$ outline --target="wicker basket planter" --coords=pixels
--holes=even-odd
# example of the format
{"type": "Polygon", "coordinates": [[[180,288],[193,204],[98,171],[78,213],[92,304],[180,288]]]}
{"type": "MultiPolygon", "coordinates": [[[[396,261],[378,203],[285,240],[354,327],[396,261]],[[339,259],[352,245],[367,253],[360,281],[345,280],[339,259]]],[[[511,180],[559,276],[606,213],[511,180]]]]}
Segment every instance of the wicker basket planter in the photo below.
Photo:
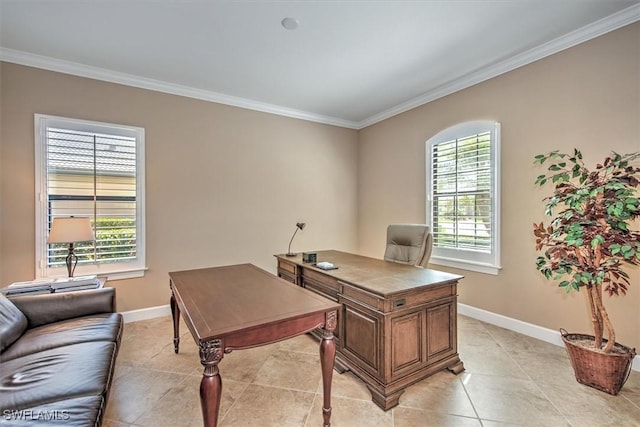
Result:
{"type": "Polygon", "coordinates": [[[616,396],[630,375],[632,361],[636,354],[636,350],[615,342],[612,353],[605,353],[580,344],[580,342],[592,343],[595,337],[591,335],[569,333],[561,328],[562,338],[577,380],[580,383],[616,396]]]}

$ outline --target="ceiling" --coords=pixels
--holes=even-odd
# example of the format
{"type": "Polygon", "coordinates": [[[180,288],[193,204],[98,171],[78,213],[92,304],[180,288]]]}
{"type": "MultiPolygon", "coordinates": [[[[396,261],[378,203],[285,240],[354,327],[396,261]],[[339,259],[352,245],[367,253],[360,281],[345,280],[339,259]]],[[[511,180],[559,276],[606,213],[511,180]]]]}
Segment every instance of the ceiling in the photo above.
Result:
{"type": "Polygon", "coordinates": [[[308,1],[282,1],[92,0],[0,0],[0,60],[110,81],[358,129],[505,72],[640,19],[640,1],[602,0],[308,1]],[[289,31],[280,24],[284,17],[297,18],[299,27],[289,31]]]}

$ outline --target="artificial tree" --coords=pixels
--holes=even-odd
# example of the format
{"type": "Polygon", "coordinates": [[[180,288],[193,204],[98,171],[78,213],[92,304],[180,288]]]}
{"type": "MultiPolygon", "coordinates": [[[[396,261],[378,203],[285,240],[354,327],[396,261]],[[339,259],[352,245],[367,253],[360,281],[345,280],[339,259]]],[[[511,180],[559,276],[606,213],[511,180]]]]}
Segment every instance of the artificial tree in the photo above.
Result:
{"type": "Polygon", "coordinates": [[[615,331],[603,302],[603,291],[610,295],[625,295],[630,284],[629,274],[622,269],[626,265],[640,265],[640,232],[632,230],[634,223],[640,216],[640,201],[638,197],[640,182],[639,152],[622,155],[614,152],[592,170],[584,166],[582,153],[576,148],[572,154],[566,154],[555,151],[535,156],[534,164],[549,164],[546,173],[538,176],[534,182],[541,186],[551,183],[554,188],[553,195],[545,199],[545,214],[551,218],[547,226],[542,222],[533,226],[536,239],[536,251],[544,250],[544,256],[539,256],[536,263],[537,269],[548,279],[561,280],[558,285],[568,291],[585,289],[592,321],[595,349],[600,349],[605,353],[611,352],[615,343],[615,331]],[[603,334],[606,329],[608,339],[603,340],[603,334]]]}

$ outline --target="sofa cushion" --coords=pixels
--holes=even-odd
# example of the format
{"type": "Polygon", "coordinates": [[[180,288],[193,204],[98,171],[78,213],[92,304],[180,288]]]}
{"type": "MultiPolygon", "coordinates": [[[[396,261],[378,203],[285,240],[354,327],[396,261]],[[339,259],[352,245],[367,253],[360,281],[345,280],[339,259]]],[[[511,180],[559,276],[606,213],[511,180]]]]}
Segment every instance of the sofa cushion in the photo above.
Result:
{"type": "Polygon", "coordinates": [[[27,326],[27,319],[21,311],[8,299],[4,295],[0,294],[0,352],[2,352],[19,338],[25,330],[27,326]]]}
{"type": "Polygon", "coordinates": [[[100,396],[88,396],[84,397],[62,400],[38,406],[31,407],[18,410],[6,410],[0,413],[0,426],[15,427],[59,427],[63,426],[68,427],[82,427],[98,425],[95,421],[102,419],[104,410],[104,399],[100,396]]]}
{"type": "Polygon", "coordinates": [[[53,293],[19,296],[12,297],[11,302],[28,318],[28,327],[32,328],[68,319],[101,313],[108,313],[115,312],[115,288],[103,288],[101,289],[83,290],[71,292],[53,293]]]}
{"type": "Polygon", "coordinates": [[[35,407],[66,399],[88,396],[100,396],[105,399],[108,390],[116,355],[116,344],[111,342],[88,342],[60,347],[28,355],[0,363],[0,414],[8,410],[17,410],[35,407]]]}
{"type": "Polygon", "coordinates": [[[0,362],[4,362],[18,357],[54,348],[78,343],[96,341],[104,341],[119,342],[122,330],[122,315],[117,313],[104,313],[61,321],[26,330],[22,337],[4,352],[0,356],[0,362]]]}

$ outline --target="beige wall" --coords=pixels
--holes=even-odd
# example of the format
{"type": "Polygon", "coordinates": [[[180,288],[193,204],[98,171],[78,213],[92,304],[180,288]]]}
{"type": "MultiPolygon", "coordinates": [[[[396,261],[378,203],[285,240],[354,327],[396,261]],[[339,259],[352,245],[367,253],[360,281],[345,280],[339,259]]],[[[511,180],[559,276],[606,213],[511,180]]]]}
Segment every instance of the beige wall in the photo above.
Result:
{"type": "Polygon", "coordinates": [[[2,270],[3,250],[2,237],[4,233],[3,208],[3,202],[4,198],[3,195],[4,181],[2,173],[3,167],[2,168],[3,149],[2,139],[3,130],[2,132],[3,126],[2,125],[3,121],[2,112],[4,109],[3,104],[4,106],[2,94],[3,92],[1,81],[2,83],[2,62],[0,62],[0,286],[2,286],[2,270]]]}
{"type": "MultiPolygon", "coordinates": [[[[556,149],[563,150],[581,149],[588,164],[593,166],[611,150],[626,153],[640,150],[640,24],[634,24],[475,86],[430,103],[362,130],[360,134],[359,171],[359,252],[380,258],[383,254],[386,224],[393,222],[425,222],[425,141],[443,129],[460,122],[479,119],[491,119],[501,122],[502,270],[495,276],[459,270],[455,272],[465,275],[459,288],[461,303],[556,330],[561,327],[574,332],[589,332],[589,324],[583,295],[577,294],[566,295],[536,271],[532,223],[545,219],[541,199],[550,193],[532,185],[536,176],[543,172],[531,164],[534,155],[556,149]]],[[[610,313],[618,334],[618,342],[640,348],[640,273],[636,267],[632,272],[633,284],[627,296],[609,300],[610,313]]]]}
{"type": "MultiPolygon", "coordinates": [[[[285,251],[296,221],[306,221],[309,226],[295,237],[294,250],[334,248],[382,257],[386,225],[392,222],[421,222],[425,220],[424,142],[443,128],[468,120],[493,119],[502,123],[502,271],[496,276],[457,270],[466,276],[459,289],[462,303],[549,328],[587,331],[589,327],[582,295],[565,295],[535,271],[531,223],[544,219],[541,199],[549,193],[534,187],[533,180],[540,171],[531,165],[534,154],[554,149],[582,149],[588,162],[593,164],[612,149],[622,152],[640,151],[640,24],[635,24],[369,127],[359,132],[0,62],[0,286],[34,276],[34,169],[33,113],[40,113],[141,126],[146,129],[147,195],[147,262],[149,270],[144,279],[111,282],[117,289],[119,309],[124,311],[168,303],[167,271],[248,261],[274,272],[273,253],[285,251]]],[[[620,342],[640,348],[640,271],[632,271],[633,285],[627,297],[612,299],[609,304],[620,342]]]]}
{"type": "Polygon", "coordinates": [[[34,278],[34,113],[46,114],[144,127],[146,131],[146,202],[147,264],[149,269],[144,278],[110,282],[117,290],[119,310],[123,311],[168,304],[168,271],[243,262],[250,262],[275,273],[274,254],[285,252],[297,221],[306,221],[307,227],[296,235],[292,248],[298,251],[333,247],[355,252],[357,246],[357,131],[268,114],[1,62],[1,118],[4,125],[1,131],[1,229],[0,285],[34,278]]]}

